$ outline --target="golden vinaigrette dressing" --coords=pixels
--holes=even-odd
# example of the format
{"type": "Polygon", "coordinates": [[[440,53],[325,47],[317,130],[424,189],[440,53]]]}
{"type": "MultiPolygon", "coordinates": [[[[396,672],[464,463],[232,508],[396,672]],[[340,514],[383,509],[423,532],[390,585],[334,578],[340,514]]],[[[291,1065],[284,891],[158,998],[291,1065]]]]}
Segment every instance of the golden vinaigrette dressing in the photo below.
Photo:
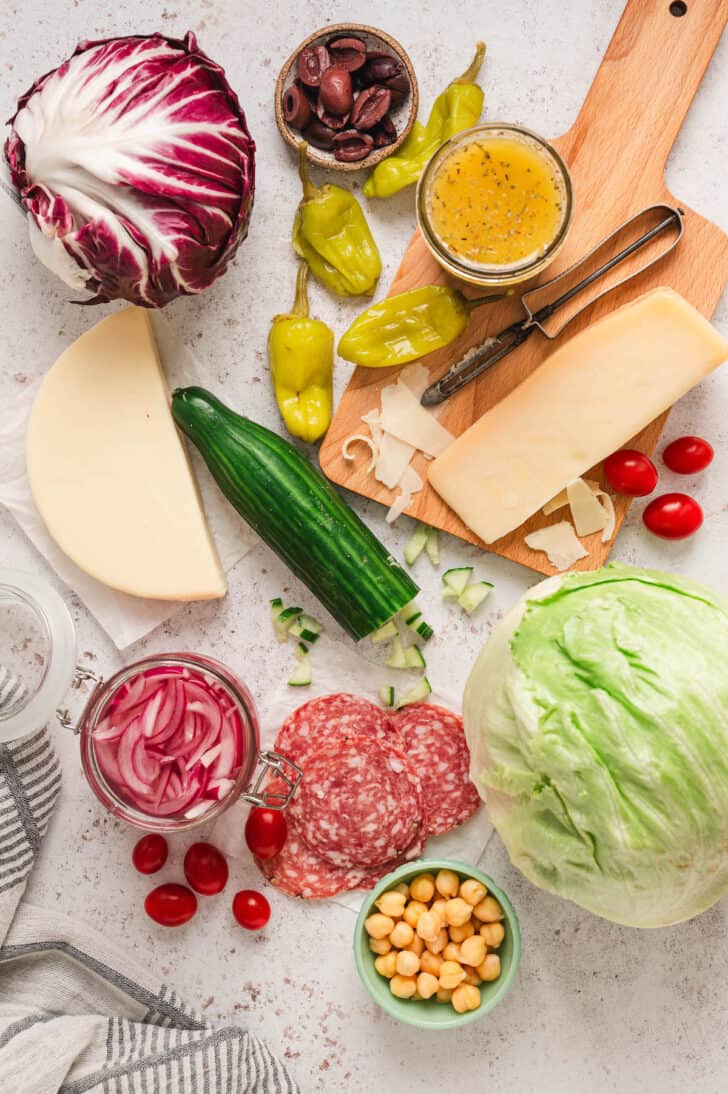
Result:
{"type": "Polygon", "coordinates": [[[490,266],[520,264],[523,260],[542,254],[555,238],[563,221],[565,197],[562,183],[550,163],[536,146],[508,137],[492,137],[473,141],[455,148],[437,169],[428,197],[428,212],[433,231],[447,250],[469,263],[490,266]]]}

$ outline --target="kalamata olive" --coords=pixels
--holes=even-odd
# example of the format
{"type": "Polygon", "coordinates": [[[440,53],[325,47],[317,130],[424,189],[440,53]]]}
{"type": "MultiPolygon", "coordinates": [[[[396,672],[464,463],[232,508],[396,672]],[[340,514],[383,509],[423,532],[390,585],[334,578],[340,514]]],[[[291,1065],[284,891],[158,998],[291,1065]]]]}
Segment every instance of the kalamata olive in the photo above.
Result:
{"type": "Polygon", "coordinates": [[[318,88],[306,85],[298,76],[293,81],[295,86],[299,88],[305,96],[312,107],[315,107],[318,97],[318,88]]]}
{"type": "Polygon", "coordinates": [[[393,105],[398,105],[406,100],[410,92],[410,81],[405,71],[384,81],[382,85],[386,87],[391,92],[393,105]]]}
{"type": "Polygon", "coordinates": [[[341,66],[330,66],[322,75],[319,93],[319,101],[327,112],[336,115],[348,114],[352,108],[354,102],[350,72],[341,66]]]}
{"type": "Polygon", "coordinates": [[[342,37],[329,40],[327,45],[333,65],[340,66],[351,72],[356,71],[365,65],[367,54],[366,45],[360,38],[352,37],[342,37]]]}
{"type": "Polygon", "coordinates": [[[349,123],[350,115],[349,111],[341,115],[328,112],[325,108],[323,102],[319,101],[316,106],[315,111],[317,116],[321,122],[331,130],[338,131],[346,128],[349,123]]]}
{"type": "Polygon", "coordinates": [[[374,145],[373,138],[367,133],[361,133],[354,129],[350,129],[336,134],[334,138],[334,155],[336,160],[342,162],[354,162],[362,160],[369,154],[374,145]]]}
{"type": "Polygon", "coordinates": [[[334,145],[334,138],[335,134],[333,130],[314,116],[303,131],[302,135],[305,140],[311,145],[322,150],[330,151],[334,145]]]}
{"type": "Polygon", "coordinates": [[[387,146],[393,143],[397,136],[397,132],[390,116],[387,113],[382,119],[370,132],[374,142],[374,147],[378,148],[387,146]]]}
{"type": "Polygon", "coordinates": [[[398,75],[403,71],[403,66],[401,61],[390,54],[371,50],[367,55],[364,70],[358,78],[366,80],[368,84],[379,83],[398,75]]]}
{"type": "Polygon", "coordinates": [[[292,85],[283,93],[283,115],[286,122],[290,125],[298,129],[304,128],[310,119],[312,112],[311,105],[299,86],[292,85]]]}
{"type": "Polygon", "coordinates": [[[297,68],[299,76],[304,83],[312,87],[320,87],[321,76],[331,63],[328,51],[323,45],[305,47],[297,57],[297,68]]]}
{"type": "Polygon", "coordinates": [[[362,91],[355,102],[351,114],[351,123],[353,127],[362,130],[368,130],[374,127],[387,113],[391,105],[392,97],[389,89],[375,85],[362,91]]]}

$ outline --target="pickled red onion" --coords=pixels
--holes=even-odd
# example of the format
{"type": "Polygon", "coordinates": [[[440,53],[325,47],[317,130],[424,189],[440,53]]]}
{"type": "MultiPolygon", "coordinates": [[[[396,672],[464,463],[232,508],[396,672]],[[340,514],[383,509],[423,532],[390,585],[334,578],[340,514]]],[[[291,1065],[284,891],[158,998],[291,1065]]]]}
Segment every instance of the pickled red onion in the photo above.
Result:
{"type": "Polygon", "coordinates": [[[92,734],[93,749],[100,769],[110,788],[116,795],[146,815],[169,818],[179,813],[187,819],[199,817],[233,790],[243,755],[243,727],[240,713],[228,694],[211,674],[175,668],[144,670],[123,685],[110,699],[92,734]]]}

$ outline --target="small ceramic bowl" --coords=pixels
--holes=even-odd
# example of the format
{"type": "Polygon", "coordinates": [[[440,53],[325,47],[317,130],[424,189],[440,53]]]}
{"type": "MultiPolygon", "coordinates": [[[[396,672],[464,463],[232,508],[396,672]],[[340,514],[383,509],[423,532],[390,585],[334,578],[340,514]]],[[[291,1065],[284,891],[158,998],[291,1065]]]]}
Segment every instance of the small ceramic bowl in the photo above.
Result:
{"type": "Polygon", "coordinates": [[[299,44],[284,64],[277,79],[275,90],[275,117],[280,132],[284,140],[295,149],[303,138],[300,131],[289,125],[283,117],[282,102],[284,93],[296,78],[296,61],[301,51],[308,46],[325,44],[334,37],[354,36],[362,39],[369,50],[391,53],[403,63],[409,78],[411,90],[407,99],[389,112],[397,132],[397,137],[392,143],[384,147],[375,149],[363,159],[355,162],[343,162],[336,160],[333,153],[308,145],[307,151],[309,160],[318,165],[335,171],[350,172],[370,169],[399,148],[411,130],[417,115],[419,101],[418,86],[412,62],[402,46],[388,34],[370,26],[352,23],[342,23],[330,25],[315,31],[299,44]]]}
{"type": "Polygon", "coordinates": [[[357,968],[362,981],[375,1002],[391,1016],[409,1025],[430,1031],[455,1029],[481,1018],[494,1009],[506,995],[516,976],[520,961],[521,947],[520,928],[514,908],[505,893],[486,875],[477,869],[461,862],[447,860],[425,859],[399,868],[386,876],[366,898],[358,917],[354,938],[354,951],[357,968]],[[374,966],[376,956],[369,948],[369,938],[364,927],[365,920],[377,910],[375,904],[380,895],[403,881],[408,882],[423,873],[436,873],[443,869],[452,870],[464,880],[469,877],[480,881],[499,902],[504,912],[505,937],[498,951],[501,961],[501,975],[497,980],[480,984],[481,1005],[475,1010],[459,1014],[447,1003],[438,1003],[435,999],[425,1000],[400,999],[390,993],[388,980],[377,972],[374,966]]]}

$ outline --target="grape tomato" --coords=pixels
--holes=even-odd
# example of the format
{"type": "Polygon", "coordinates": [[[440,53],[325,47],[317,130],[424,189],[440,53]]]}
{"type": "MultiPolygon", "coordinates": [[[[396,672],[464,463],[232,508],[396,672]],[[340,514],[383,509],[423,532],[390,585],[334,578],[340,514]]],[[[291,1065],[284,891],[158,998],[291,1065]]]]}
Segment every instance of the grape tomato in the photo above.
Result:
{"type": "Polygon", "coordinates": [[[651,493],[657,485],[658,475],[655,465],[650,458],[640,451],[631,449],[622,449],[608,456],[604,463],[604,473],[607,480],[616,493],[637,497],[645,496],[651,493]]]}
{"type": "Polygon", "coordinates": [[[132,862],[138,872],[147,875],[155,873],[163,867],[167,859],[169,851],[166,839],[161,834],[151,833],[141,838],[135,845],[132,854],[132,862]]]}
{"type": "Polygon", "coordinates": [[[280,810],[261,807],[251,808],[245,827],[245,838],[248,847],[254,855],[265,860],[272,858],[280,852],[284,845],[287,837],[287,823],[284,813],[280,810]]]}
{"type": "Polygon", "coordinates": [[[232,907],[234,917],[240,926],[249,930],[261,930],[269,920],[271,911],[269,903],[264,895],[254,890],[242,890],[235,894],[232,907]]]}
{"type": "Polygon", "coordinates": [[[669,443],[663,453],[663,460],[666,466],[674,472],[685,475],[692,474],[702,471],[712,462],[714,455],[714,449],[708,442],[698,436],[683,436],[669,443]]]}
{"type": "Polygon", "coordinates": [[[196,914],[198,903],[195,895],[188,887],[174,883],[165,883],[153,890],[147,895],[144,907],[148,916],[156,922],[165,927],[177,927],[187,922],[196,914]]]}
{"type": "Polygon", "coordinates": [[[683,539],[693,534],[703,524],[703,513],[699,504],[691,496],[681,493],[670,493],[660,496],[649,503],[643,512],[643,521],[650,532],[659,537],[672,540],[683,539]]]}
{"type": "Polygon", "coordinates": [[[192,888],[202,895],[215,895],[224,889],[228,879],[229,871],[226,859],[219,850],[209,843],[199,842],[190,846],[185,855],[184,862],[184,870],[185,876],[192,888]]]}

